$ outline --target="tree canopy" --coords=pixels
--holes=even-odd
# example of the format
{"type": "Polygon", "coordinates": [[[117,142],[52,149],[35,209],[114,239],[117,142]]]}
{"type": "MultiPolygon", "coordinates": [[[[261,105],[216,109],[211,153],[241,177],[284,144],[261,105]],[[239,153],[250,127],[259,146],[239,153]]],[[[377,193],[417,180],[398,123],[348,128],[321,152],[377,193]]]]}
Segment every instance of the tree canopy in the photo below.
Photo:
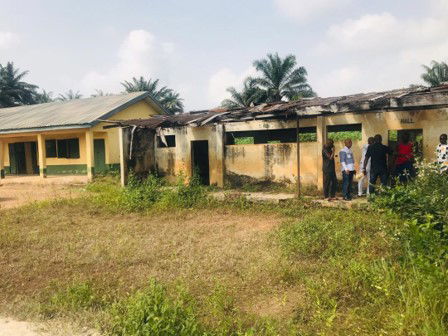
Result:
{"type": "Polygon", "coordinates": [[[23,79],[28,73],[28,71],[22,71],[14,66],[14,62],[9,62],[4,66],[0,64],[0,107],[10,107],[22,105],[36,104],[37,86],[23,81],[23,79]]]}
{"type": "Polygon", "coordinates": [[[239,91],[233,87],[228,88],[227,91],[230,93],[231,97],[230,99],[226,99],[222,102],[222,106],[229,108],[243,108],[259,104],[266,101],[266,92],[257,86],[255,79],[248,77],[250,78],[246,78],[243,84],[243,90],[239,91]]]}
{"type": "Polygon", "coordinates": [[[221,104],[226,107],[245,107],[267,102],[288,101],[298,99],[305,97],[312,97],[316,95],[307,81],[307,70],[302,66],[297,66],[297,61],[295,55],[288,55],[283,59],[276,53],[274,54],[267,54],[266,58],[254,61],[253,65],[257,71],[258,75],[254,78],[248,77],[244,82],[242,91],[237,91],[233,86],[227,90],[231,95],[231,99],[226,99],[221,104]]]}
{"type": "Polygon", "coordinates": [[[169,88],[165,86],[159,88],[159,79],[151,79],[146,80],[142,75],[138,78],[134,77],[129,81],[125,81],[121,83],[125,89],[126,92],[131,92],[148,91],[152,96],[156,100],[163,106],[168,113],[173,114],[183,112],[184,107],[182,98],[180,98],[180,94],[169,88]]]}
{"type": "Polygon", "coordinates": [[[425,72],[420,76],[424,81],[431,86],[438,86],[445,82],[448,82],[448,64],[444,62],[438,62],[433,60],[430,66],[423,65],[425,72]]]}
{"type": "Polygon", "coordinates": [[[59,94],[58,98],[56,98],[60,101],[67,101],[71,100],[78,99],[82,98],[82,94],[79,93],[79,91],[74,92],[74,91],[70,89],[69,91],[68,91],[64,94],[59,94]]]}

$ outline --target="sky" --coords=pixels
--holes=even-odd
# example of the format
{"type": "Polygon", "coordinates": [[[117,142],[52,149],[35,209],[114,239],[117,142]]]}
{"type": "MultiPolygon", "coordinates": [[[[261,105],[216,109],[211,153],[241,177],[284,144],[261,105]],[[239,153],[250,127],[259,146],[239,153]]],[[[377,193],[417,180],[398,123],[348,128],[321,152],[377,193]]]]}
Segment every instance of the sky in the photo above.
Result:
{"type": "Polygon", "coordinates": [[[26,80],[56,95],[70,90],[79,91],[87,98],[97,90],[119,94],[123,89],[120,83],[133,77],[159,78],[161,83],[181,93],[187,111],[217,107],[228,95],[226,88],[233,86],[240,88],[245,77],[256,74],[252,62],[276,51],[283,57],[290,54],[295,55],[299,64],[307,68],[309,84],[322,97],[407,87],[411,84],[421,84],[422,64],[428,64],[433,60],[448,61],[448,0],[238,0],[135,0],[129,1],[107,0],[0,0],[0,65],[12,60],[20,70],[30,70],[26,80]]]}

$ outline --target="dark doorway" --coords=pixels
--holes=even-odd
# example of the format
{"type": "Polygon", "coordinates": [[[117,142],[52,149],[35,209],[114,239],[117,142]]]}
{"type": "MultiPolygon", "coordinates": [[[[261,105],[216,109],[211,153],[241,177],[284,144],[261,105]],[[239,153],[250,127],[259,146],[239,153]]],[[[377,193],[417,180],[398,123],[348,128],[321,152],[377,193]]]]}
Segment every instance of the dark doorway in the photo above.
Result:
{"type": "Polygon", "coordinates": [[[94,157],[95,173],[104,173],[108,170],[107,169],[105,161],[105,140],[103,139],[95,139],[94,142],[94,157]]]}
{"type": "Polygon", "coordinates": [[[38,173],[37,152],[37,146],[36,142],[20,142],[18,143],[13,143],[9,144],[10,171],[11,174],[17,175],[34,174],[38,173]]]}
{"type": "Polygon", "coordinates": [[[208,141],[191,141],[192,155],[192,171],[199,179],[201,184],[206,185],[210,185],[209,166],[209,158],[208,145],[208,141]]]}

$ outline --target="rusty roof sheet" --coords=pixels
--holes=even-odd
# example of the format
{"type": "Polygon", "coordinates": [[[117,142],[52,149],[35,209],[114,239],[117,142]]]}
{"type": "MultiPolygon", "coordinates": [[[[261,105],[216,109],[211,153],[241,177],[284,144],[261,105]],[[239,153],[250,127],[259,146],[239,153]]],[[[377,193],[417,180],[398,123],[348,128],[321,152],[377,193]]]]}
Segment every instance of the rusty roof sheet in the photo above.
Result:
{"type": "Polygon", "coordinates": [[[374,92],[323,98],[319,97],[309,98],[288,102],[267,103],[241,109],[228,109],[220,108],[202,111],[198,111],[170,116],[154,116],[148,119],[143,119],[120,121],[111,121],[111,127],[120,127],[132,126],[155,129],[161,127],[202,126],[207,124],[266,119],[287,119],[327,114],[332,113],[355,112],[361,113],[376,110],[422,108],[442,106],[448,106],[448,84],[433,88],[429,88],[421,86],[380,92],[374,92]]]}

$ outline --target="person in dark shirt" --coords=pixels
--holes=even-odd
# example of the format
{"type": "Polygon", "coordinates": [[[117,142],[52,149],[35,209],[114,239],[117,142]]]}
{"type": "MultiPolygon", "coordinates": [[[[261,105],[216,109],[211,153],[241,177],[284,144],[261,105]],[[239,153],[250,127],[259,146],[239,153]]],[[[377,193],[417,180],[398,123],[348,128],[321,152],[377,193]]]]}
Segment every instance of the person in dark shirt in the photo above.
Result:
{"type": "Polygon", "coordinates": [[[323,181],[324,197],[330,201],[335,198],[337,183],[336,175],[335,170],[335,163],[334,159],[335,153],[334,144],[333,140],[329,139],[323,147],[322,153],[323,159],[323,181]]]}
{"type": "Polygon", "coordinates": [[[368,147],[364,163],[363,169],[363,173],[366,174],[366,165],[370,157],[371,162],[371,166],[370,179],[369,183],[370,193],[373,194],[374,190],[374,186],[379,176],[382,185],[386,186],[388,181],[388,177],[387,156],[392,154],[393,152],[389,147],[382,144],[382,136],[378,134],[374,136],[374,143],[368,147]]]}

